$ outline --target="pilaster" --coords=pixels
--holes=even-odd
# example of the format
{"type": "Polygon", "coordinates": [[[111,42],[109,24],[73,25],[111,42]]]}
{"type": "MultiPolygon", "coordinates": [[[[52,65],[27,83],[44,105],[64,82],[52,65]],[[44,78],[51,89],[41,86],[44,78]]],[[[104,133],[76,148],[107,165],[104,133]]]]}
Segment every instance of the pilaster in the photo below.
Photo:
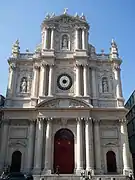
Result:
{"type": "Polygon", "coordinates": [[[82,49],[85,50],[86,50],[86,44],[85,39],[86,41],[85,34],[85,27],[83,27],[82,30],[82,49]]]}
{"type": "Polygon", "coordinates": [[[88,97],[88,65],[84,65],[83,68],[83,76],[84,90],[84,96],[87,97],[88,97]]]}
{"type": "Polygon", "coordinates": [[[43,49],[47,49],[47,40],[48,30],[49,29],[45,28],[44,33],[44,42],[43,49]]]}
{"type": "Polygon", "coordinates": [[[91,78],[92,82],[92,91],[93,105],[96,106],[97,106],[97,86],[96,81],[97,83],[96,78],[96,68],[94,67],[92,67],[91,71],[92,69],[92,80],[91,78]]]}
{"type": "Polygon", "coordinates": [[[35,174],[39,174],[41,173],[42,157],[43,140],[43,120],[45,119],[41,118],[37,118],[36,127],[36,132],[37,130],[36,134],[37,134],[35,145],[35,152],[34,167],[34,172],[35,174]]]}
{"type": "Polygon", "coordinates": [[[53,96],[53,85],[54,83],[53,78],[54,64],[50,64],[52,65],[49,65],[49,79],[48,92],[48,96],[51,96],[49,97],[53,96]]]}
{"type": "Polygon", "coordinates": [[[93,144],[93,136],[92,123],[92,119],[90,118],[86,118],[84,119],[85,121],[85,142],[86,148],[85,146],[86,152],[86,170],[88,171],[92,171],[92,175],[94,172],[94,155],[93,151],[94,153],[93,144]]]}
{"type": "Polygon", "coordinates": [[[76,64],[76,96],[81,96],[80,93],[81,93],[80,80],[80,65],[76,64]]]}
{"type": "Polygon", "coordinates": [[[83,118],[78,118],[76,119],[77,125],[77,150],[76,154],[77,152],[76,167],[76,173],[79,174],[77,173],[81,174],[80,173],[83,168],[83,153],[82,148],[83,150],[82,143],[82,124],[83,118]]]}
{"type": "Polygon", "coordinates": [[[35,64],[34,67],[34,75],[32,89],[32,96],[33,98],[37,98],[38,94],[39,80],[39,70],[40,66],[37,64],[35,64]]]}
{"type": "Polygon", "coordinates": [[[34,137],[35,133],[35,121],[32,121],[31,119],[29,127],[29,131],[28,146],[28,151],[27,166],[27,172],[30,173],[32,169],[32,166],[34,154],[34,139],[35,135],[34,137]]]}
{"type": "Polygon", "coordinates": [[[101,174],[102,173],[101,160],[101,150],[100,135],[100,130],[99,126],[100,124],[100,120],[98,119],[93,119],[94,123],[94,140],[95,150],[95,154],[96,168],[96,172],[97,174],[101,174]]]}
{"type": "Polygon", "coordinates": [[[2,171],[4,167],[4,165],[6,162],[7,148],[8,141],[8,137],[9,133],[8,135],[9,125],[9,119],[3,119],[2,122],[2,128],[1,129],[2,133],[0,134],[2,134],[2,138],[0,139],[2,139],[0,153],[0,171],[2,171]]]}
{"type": "Polygon", "coordinates": [[[8,83],[7,96],[9,97],[13,97],[14,95],[14,90],[15,92],[14,88],[16,87],[15,84],[15,78],[16,68],[16,64],[15,63],[11,63],[9,69],[9,76],[8,83]]]}
{"type": "Polygon", "coordinates": [[[121,80],[120,75],[120,66],[117,64],[115,64],[114,67],[114,72],[116,83],[116,97],[118,98],[122,98],[123,97],[122,92],[121,80]]]}
{"type": "Polygon", "coordinates": [[[52,135],[51,137],[52,133],[52,126],[51,128],[52,124],[52,120],[54,119],[50,118],[47,118],[46,120],[47,124],[46,129],[46,137],[45,152],[45,156],[44,165],[44,169],[42,173],[43,174],[51,174],[51,161],[52,157],[51,159],[52,145],[52,137],[51,139],[52,135]]]}
{"type": "Polygon", "coordinates": [[[46,66],[47,66],[44,62],[41,64],[40,73],[40,81],[39,92],[39,96],[44,97],[45,95],[46,81],[46,66]]]}
{"type": "Polygon", "coordinates": [[[123,173],[124,175],[128,175],[131,170],[130,164],[129,161],[129,152],[130,154],[129,145],[128,139],[127,128],[127,122],[125,118],[122,119],[118,121],[120,121],[121,137],[122,152],[123,162],[123,173]]]}
{"type": "Polygon", "coordinates": [[[75,49],[78,50],[78,28],[76,28],[75,33],[75,49]]]}
{"type": "Polygon", "coordinates": [[[54,29],[56,28],[51,28],[51,48],[53,51],[54,47],[54,29]]]}

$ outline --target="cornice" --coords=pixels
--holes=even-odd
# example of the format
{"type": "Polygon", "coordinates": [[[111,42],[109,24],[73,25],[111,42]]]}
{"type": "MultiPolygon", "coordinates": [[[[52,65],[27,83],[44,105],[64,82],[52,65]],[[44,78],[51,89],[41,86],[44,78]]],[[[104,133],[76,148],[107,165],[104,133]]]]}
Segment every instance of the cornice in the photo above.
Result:
{"type": "Polygon", "coordinates": [[[47,107],[43,107],[27,108],[13,108],[15,107],[11,108],[6,108],[6,107],[1,110],[6,111],[37,111],[42,110],[40,111],[44,110],[55,111],[53,110],[62,111],[76,111],[80,110],[83,111],[98,112],[96,111],[100,112],[98,111],[105,112],[103,111],[110,112],[128,112],[128,111],[127,109],[123,107],[124,108],[103,108],[93,107],[87,108],[89,107],[85,107],[81,108],[83,107],[79,107],[75,108],[77,107],[67,108],[54,108],[50,107],[52,108],[47,107]]]}

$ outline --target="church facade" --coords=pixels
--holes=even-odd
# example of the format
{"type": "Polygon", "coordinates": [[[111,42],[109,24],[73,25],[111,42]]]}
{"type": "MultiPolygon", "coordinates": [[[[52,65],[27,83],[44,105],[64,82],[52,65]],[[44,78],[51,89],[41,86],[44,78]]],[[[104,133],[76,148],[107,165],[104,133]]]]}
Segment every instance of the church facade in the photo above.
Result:
{"type": "Polygon", "coordinates": [[[9,68],[9,75],[7,92],[5,104],[3,111],[0,157],[0,170],[2,171],[5,165],[9,165],[11,171],[15,171],[28,172],[33,174],[35,178],[55,178],[59,172],[61,177],[76,178],[80,177],[82,171],[91,172],[92,177],[112,177],[124,179],[131,172],[132,166],[130,158],[125,115],[127,113],[124,107],[120,74],[120,70],[121,60],[118,54],[118,48],[114,40],[111,42],[109,54],[105,54],[102,50],[101,54],[96,53],[95,47],[88,42],[90,27],[83,15],[70,16],[65,9],[63,14],[59,16],[55,16],[55,14],[47,15],[42,23],[41,28],[42,41],[36,48],[35,52],[31,53],[27,50],[24,54],[20,52],[20,48],[19,41],[16,41],[12,49],[12,55],[8,58],[9,68]]]}

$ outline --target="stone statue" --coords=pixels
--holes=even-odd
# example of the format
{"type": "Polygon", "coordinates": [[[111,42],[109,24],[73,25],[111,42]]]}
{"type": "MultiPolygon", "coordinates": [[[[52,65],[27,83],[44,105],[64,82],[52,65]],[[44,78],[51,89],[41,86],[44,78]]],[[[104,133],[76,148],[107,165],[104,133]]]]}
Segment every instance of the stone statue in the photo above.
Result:
{"type": "Polygon", "coordinates": [[[67,35],[63,35],[62,40],[62,49],[68,49],[68,36],[67,35]]]}
{"type": "Polygon", "coordinates": [[[27,79],[26,78],[22,78],[22,80],[20,86],[20,92],[22,93],[26,93],[27,91],[27,79]]]}
{"type": "Polygon", "coordinates": [[[107,78],[103,78],[102,81],[102,91],[105,92],[103,93],[108,92],[108,83],[107,78]]]}
{"type": "Polygon", "coordinates": [[[67,14],[68,8],[64,8],[64,13],[62,14],[67,14]]]}

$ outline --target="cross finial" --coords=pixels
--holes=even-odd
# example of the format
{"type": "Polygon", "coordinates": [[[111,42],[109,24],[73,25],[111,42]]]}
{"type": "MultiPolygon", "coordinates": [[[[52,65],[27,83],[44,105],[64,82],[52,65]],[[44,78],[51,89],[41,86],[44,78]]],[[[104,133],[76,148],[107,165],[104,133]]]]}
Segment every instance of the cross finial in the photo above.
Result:
{"type": "Polygon", "coordinates": [[[64,8],[64,14],[67,14],[68,8],[64,8]]]}

